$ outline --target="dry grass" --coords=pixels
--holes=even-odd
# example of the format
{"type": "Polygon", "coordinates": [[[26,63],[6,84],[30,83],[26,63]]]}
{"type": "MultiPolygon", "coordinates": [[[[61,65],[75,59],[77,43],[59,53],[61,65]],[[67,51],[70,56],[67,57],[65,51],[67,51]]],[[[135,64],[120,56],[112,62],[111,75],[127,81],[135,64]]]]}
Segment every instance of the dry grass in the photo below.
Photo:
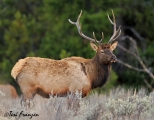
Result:
{"type": "Polygon", "coordinates": [[[140,89],[136,94],[131,90],[127,90],[127,91],[121,88],[117,88],[113,90],[107,95],[99,95],[95,93],[85,98],[81,98],[81,93],[76,91],[76,95],[70,95],[67,97],[52,97],[51,95],[50,99],[46,99],[42,98],[39,96],[35,96],[33,107],[28,109],[25,108],[20,106],[20,98],[15,100],[11,99],[7,99],[4,94],[0,92],[0,120],[26,120],[30,119],[35,120],[153,120],[154,118],[154,92],[153,92],[149,94],[144,90],[146,89],[140,89]],[[24,115],[32,115],[32,114],[36,116],[30,117],[32,116],[25,116],[24,118],[24,115]]]}

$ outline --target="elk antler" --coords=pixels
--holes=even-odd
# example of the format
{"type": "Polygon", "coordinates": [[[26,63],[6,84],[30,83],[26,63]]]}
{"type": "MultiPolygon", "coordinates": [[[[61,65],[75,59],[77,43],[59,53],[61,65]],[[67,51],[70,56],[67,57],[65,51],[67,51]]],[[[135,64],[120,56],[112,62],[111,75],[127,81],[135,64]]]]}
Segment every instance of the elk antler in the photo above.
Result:
{"type": "Polygon", "coordinates": [[[102,34],[102,38],[99,42],[96,38],[94,33],[93,31],[93,35],[94,39],[91,38],[83,34],[81,28],[81,24],[79,22],[80,18],[82,14],[82,9],[78,17],[77,22],[74,22],[69,19],[68,19],[71,24],[75,24],[77,28],[80,35],[84,38],[93,42],[96,42],[100,44],[102,41],[104,37],[103,32],[102,34]]]}
{"type": "Polygon", "coordinates": [[[119,37],[121,33],[121,31],[120,27],[121,27],[120,25],[117,31],[116,28],[116,23],[114,13],[112,9],[113,21],[111,20],[108,14],[107,13],[108,18],[111,23],[112,25],[113,23],[114,29],[113,34],[108,43],[108,44],[114,41],[119,37]]]}

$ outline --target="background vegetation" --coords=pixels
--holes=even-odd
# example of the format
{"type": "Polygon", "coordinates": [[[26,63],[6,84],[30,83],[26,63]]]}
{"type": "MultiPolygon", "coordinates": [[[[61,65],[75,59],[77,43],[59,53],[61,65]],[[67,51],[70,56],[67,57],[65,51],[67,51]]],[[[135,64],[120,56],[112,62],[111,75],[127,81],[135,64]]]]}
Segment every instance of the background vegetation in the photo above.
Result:
{"type": "MultiPolygon", "coordinates": [[[[56,59],[61,59],[65,57],[72,56],[79,56],[87,58],[92,58],[95,53],[91,49],[89,45],[89,41],[83,39],[79,35],[75,26],[71,25],[68,21],[69,17],[72,21],[76,21],[77,17],[82,9],[83,10],[83,14],[81,18],[82,28],[84,33],[88,36],[92,37],[92,32],[95,31],[96,37],[101,39],[101,33],[103,30],[105,37],[104,42],[109,40],[112,34],[112,26],[109,21],[107,17],[107,13],[111,16],[111,9],[113,9],[117,21],[117,25],[122,25],[122,34],[119,40],[124,36],[128,35],[132,37],[136,40],[140,55],[143,61],[147,66],[153,73],[154,67],[154,33],[153,35],[154,27],[153,21],[154,19],[154,0],[98,0],[97,2],[93,0],[69,0],[21,0],[0,0],[0,83],[10,83],[18,87],[15,82],[10,76],[10,72],[14,64],[21,58],[28,56],[36,56],[49,58],[56,59]]],[[[105,90],[119,84],[127,87],[132,86],[136,87],[147,86],[144,81],[145,80],[154,88],[154,80],[147,75],[146,73],[142,73],[128,69],[125,67],[117,63],[113,64],[113,75],[106,88],[102,88],[105,90]]],[[[118,57],[120,59],[137,67],[141,67],[137,61],[133,59],[133,56],[129,55],[127,57],[126,53],[121,50],[117,49],[115,53],[118,57]]],[[[131,49],[131,46],[126,40],[123,45],[126,47],[131,49]]]]}
{"type": "Polygon", "coordinates": [[[21,98],[13,99],[8,99],[5,93],[4,93],[0,91],[0,119],[3,120],[25,120],[29,119],[34,120],[85,120],[153,120],[154,118],[154,92],[148,93],[145,89],[141,89],[136,92],[131,89],[130,88],[127,92],[125,89],[120,88],[116,88],[116,89],[109,91],[111,92],[107,95],[100,94],[100,95],[96,94],[96,93],[84,98],[81,97],[81,93],[77,91],[76,91],[75,95],[70,95],[66,97],[52,97],[52,94],[49,99],[43,99],[42,97],[38,96],[35,97],[34,101],[31,101],[31,108],[27,109],[19,104],[21,98]],[[36,115],[31,117],[32,113],[36,115]]]}

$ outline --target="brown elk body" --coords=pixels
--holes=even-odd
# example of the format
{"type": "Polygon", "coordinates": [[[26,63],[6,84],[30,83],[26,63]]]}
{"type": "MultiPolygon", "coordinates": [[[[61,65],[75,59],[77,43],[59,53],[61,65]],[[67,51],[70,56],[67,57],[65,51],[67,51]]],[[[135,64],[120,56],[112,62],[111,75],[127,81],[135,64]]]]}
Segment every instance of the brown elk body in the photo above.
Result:
{"type": "MultiPolygon", "coordinates": [[[[110,73],[111,63],[116,61],[116,56],[111,52],[115,49],[118,42],[114,40],[120,35],[120,26],[118,30],[116,30],[115,17],[113,23],[109,17],[110,22],[114,25],[114,33],[113,35],[107,44],[105,44],[99,43],[102,41],[97,41],[94,34],[93,34],[95,39],[90,38],[86,36],[81,32],[81,28],[79,22],[79,18],[80,20],[81,12],[76,23],[69,20],[71,23],[76,25],[81,36],[91,41],[90,43],[92,48],[92,49],[96,51],[96,55],[91,59],[85,59],[81,57],[71,57],[60,60],[56,60],[44,58],[34,57],[28,57],[24,59],[19,60],[15,65],[12,70],[11,74],[15,80],[16,80],[20,87],[24,97],[24,101],[28,99],[32,99],[35,95],[36,93],[41,95],[45,97],[48,97],[51,93],[54,95],[63,95],[69,92],[73,93],[77,90],[81,90],[84,97],[85,96],[90,92],[90,90],[94,88],[103,86],[106,82],[108,78],[110,73]],[[97,47],[94,43],[94,42],[98,42],[99,44],[97,47]]],[[[114,13],[113,16],[114,18],[114,13]]]]}
{"type": "Polygon", "coordinates": [[[18,95],[15,88],[11,85],[7,84],[0,84],[0,91],[4,92],[5,94],[5,98],[18,98],[18,95]]]}

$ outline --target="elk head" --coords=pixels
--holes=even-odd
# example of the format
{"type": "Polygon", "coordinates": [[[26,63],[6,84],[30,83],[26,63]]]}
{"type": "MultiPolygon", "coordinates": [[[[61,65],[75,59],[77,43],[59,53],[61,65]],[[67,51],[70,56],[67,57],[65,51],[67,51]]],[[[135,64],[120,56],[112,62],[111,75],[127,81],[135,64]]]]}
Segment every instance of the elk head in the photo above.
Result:
{"type": "Polygon", "coordinates": [[[90,40],[90,44],[92,49],[95,51],[96,51],[96,55],[98,58],[99,63],[102,64],[109,64],[113,62],[116,62],[116,57],[113,53],[113,51],[116,47],[118,43],[119,42],[115,40],[120,36],[121,32],[120,25],[119,27],[116,31],[116,24],[115,17],[112,9],[113,20],[113,22],[110,18],[108,14],[107,15],[109,20],[114,27],[113,32],[113,34],[107,44],[103,44],[102,41],[104,39],[104,35],[102,31],[102,39],[99,41],[96,39],[94,31],[93,34],[94,39],[87,36],[83,34],[81,28],[81,24],[79,22],[80,18],[82,14],[82,9],[78,17],[77,22],[72,22],[69,18],[69,22],[72,24],[75,24],[77,28],[80,35],[84,38],[88,40],[90,40]],[[97,43],[98,43],[98,45],[94,44],[97,43]]]}

